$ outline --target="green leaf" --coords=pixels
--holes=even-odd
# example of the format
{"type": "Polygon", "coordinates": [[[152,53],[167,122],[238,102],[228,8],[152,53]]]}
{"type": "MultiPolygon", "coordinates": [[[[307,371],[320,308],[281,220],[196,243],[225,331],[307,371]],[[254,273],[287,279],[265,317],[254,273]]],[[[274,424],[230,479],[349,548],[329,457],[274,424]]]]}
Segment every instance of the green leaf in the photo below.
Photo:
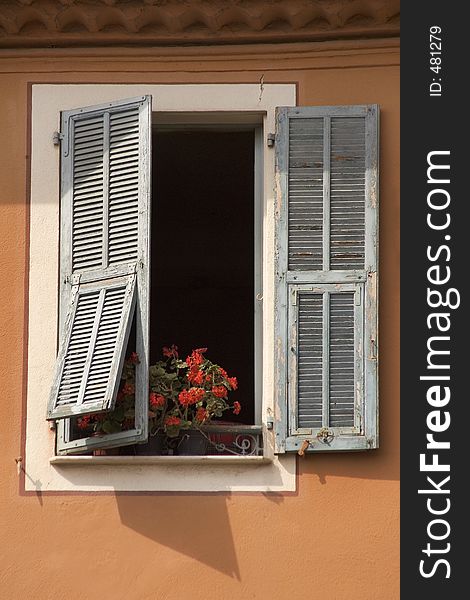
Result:
{"type": "Polygon", "coordinates": [[[106,433],[110,434],[113,433],[117,433],[121,431],[121,427],[119,424],[111,422],[112,421],[104,421],[102,425],[102,430],[106,433]]]}

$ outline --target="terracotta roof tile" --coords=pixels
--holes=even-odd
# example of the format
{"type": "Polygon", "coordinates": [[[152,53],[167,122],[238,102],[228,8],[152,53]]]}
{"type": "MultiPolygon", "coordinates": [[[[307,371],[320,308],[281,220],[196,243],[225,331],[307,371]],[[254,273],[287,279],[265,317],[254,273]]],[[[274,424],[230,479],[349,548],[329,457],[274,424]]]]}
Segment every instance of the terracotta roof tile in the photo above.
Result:
{"type": "Polygon", "coordinates": [[[197,44],[265,42],[396,36],[399,30],[399,0],[0,0],[0,47],[27,47],[108,46],[124,44],[144,45],[197,44]]]}

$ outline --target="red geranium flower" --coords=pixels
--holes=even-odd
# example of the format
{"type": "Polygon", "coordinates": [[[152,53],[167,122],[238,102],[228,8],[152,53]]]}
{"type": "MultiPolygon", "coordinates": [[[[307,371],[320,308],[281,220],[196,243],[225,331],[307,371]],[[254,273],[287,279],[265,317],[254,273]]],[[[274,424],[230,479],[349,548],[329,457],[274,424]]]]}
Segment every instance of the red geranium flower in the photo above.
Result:
{"type": "Polygon", "coordinates": [[[235,401],[233,405],[233,414],[237,415],[239,414],[241,410],[241,406],[239,402],[237,401],[235,401]]]}
{"type": "Polygon", "coordinates": [[[129,363],[134,364],[139,364],[140,361],[137,353],[136,352],[132,352],[128,360],[129,363]]]}
{"type": "Polygon", "coordinates": [[[135,393],[135,386],[132,384],[127,383],[123,386],[122,391],[123,396],[132,395],[135,393]]]}
{"type": "Polygon", "coordinates": [[[170,415],[171,416],[167,416],[165,420],[165,424],[168,426],[176,426],[181,424],[181,419],[178,417],[170,415]]]}
{"type": "Polygon", "coordinates": [[[164,406],[165,402],[165,398],[161,395],[154,392],[153,391],[150,395],[149,400],[151,408],[159,408],[164,406]]]}
{"type": "Polygon", "coordinates": [[[212,388],[212,392],[216,397],[221,398],[225,398],[227,395],[227,389],[223,386],[213,386],[212,388]]]}
{"type": "Polygon", "coordinates": [[[197,421],[200,423],[201,423],[208,417],[208,413],[207,410],[201,407],[197,409],[195,417],[196,421],[197,421]]]}
{"type": "Polygon", "coordinates": [[[232,389],[232,390],[236,390],[238,387],[238,382],[236,377],[228,377],[227,380],[232,389]]]}
{"type": "Polygon", "coordinates": [[[202,356],[207,350],[207,348],[200,348],[192,351],[191,355],[186,358],[186,364],[191,368],[198,366],[204,361],[204,357],[202,356]]]}
{"type": "Polygon", "coordinates": [[[182,390],[179,394],[178,399],[180,403],[184,406],[192,405],[197,403],[203,399],[205,395],[205,391],[201,388],[194,388],[194,387],[189,390],[182,390]]]}
{"type": "Polygon", "coordinates": [[[162,352],[165,357],[170,358],[178,358],[178,347],[172,343],[171,347],[163,347],[162,352]]]}
{"type": "Polygon", "coordinates": [[[89,415],[84,415],[84,416],[77,419],[77,427],[81,430],[87,429],[90,424],[90,420],[91,416],[89,415]]]}
{"type": "Polygon", "coordinates": [[[197,367],[193,367],[189,370],[187,378],[190,383],[198,385],[202,385],[202,384],[204,380],[204,373],[197,367]]]}

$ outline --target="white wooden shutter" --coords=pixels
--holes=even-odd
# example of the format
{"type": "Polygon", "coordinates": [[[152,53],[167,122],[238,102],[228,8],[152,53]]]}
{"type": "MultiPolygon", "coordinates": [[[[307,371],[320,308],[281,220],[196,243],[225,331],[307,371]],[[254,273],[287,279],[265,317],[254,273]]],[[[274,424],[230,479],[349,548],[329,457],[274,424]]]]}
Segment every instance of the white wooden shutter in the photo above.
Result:
{"type": "Polygon", "coordinates": [[[279,452],[294,450],[340,450],[373,448],[378,446],[377,408],[377,266],[378,106],[368,106],[280,108],[277,112],[276,157],[277,202],[276,237],[276,404],[279,408],[276,423],[276,445],[279,452]]]}
{"type": "MultiPolygon", "coordinates": [[[[137,381],[142,389],[148,387],[148,290],[149,262],[151,97],[141,97],[62,112],[61,174],[61,290],[60,325],[61,337],[56,372],[48,409],[48,419],[58,419],[112,409],[114,405],[131,324],[137,307],[137,352],[141,361],[137,368],[137,381]]],[[[141,434],[147,428],[145,412],[147,404],[142,390],[135,399],[141,434]]]]}
{"type": "Polygon", "coordinates": [[[49,418],[63,418],[78,414],[92,413],[113,408],[123,364],[125,350],[131,325],[131,317],[135,308],[135,274],[126,277],[75,286],[72,292],[71,305],[57,362],[57,372],[51,394],[54,403],[51,408],[49,418]]]}

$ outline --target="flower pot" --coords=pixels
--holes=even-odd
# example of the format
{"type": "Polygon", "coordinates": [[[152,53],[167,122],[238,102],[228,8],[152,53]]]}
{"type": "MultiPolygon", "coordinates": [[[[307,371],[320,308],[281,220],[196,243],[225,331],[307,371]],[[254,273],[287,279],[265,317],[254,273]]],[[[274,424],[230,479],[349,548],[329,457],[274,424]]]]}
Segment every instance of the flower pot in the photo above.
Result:
{"type": "Polygon", "coordinates": [[[118,447],[113,447],[115,448],[97,449],[93,450],[93,456],[115,456],[120,454],[120,448],[118,447]]]}
{"type": "Polygon", "coordinates": [[[177,447],[177,451],[178,455],[205,455],[208,447],[208,439],[203,433],[195,429],[189,429],[189,430],[181,432],[179,441],[177,447]]]}
{"type": "Polygon", "coordinates": [[[162,432],[158,432],[154,435],[149,435],[147,442],[142,444],[136,444],[134,448],[135,450],[135,454],[143,456],[162,455],[167,453],[166,435],[162,432]]]}

